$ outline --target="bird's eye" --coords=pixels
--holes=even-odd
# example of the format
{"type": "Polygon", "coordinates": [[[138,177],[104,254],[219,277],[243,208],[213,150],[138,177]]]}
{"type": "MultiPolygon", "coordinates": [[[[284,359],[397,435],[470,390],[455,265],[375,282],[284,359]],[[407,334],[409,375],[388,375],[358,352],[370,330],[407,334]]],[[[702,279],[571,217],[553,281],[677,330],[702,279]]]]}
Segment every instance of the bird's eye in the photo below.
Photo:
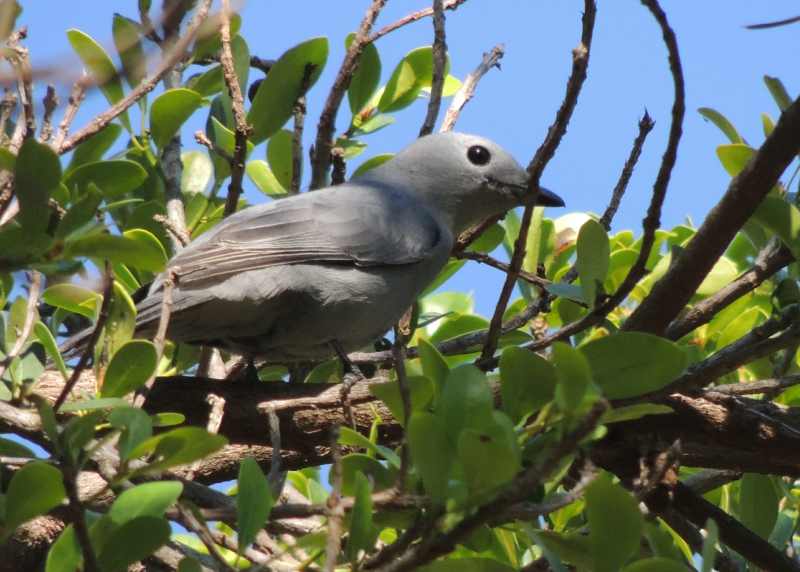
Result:
{"type": "Polygon", "coordinates": [[[467,156],[470,162],[476,165],[481,166],[485,165],[491,160],[491,155],[489,151],[486,147],[479,145],[473,145],[468,149],[467,156]]]}

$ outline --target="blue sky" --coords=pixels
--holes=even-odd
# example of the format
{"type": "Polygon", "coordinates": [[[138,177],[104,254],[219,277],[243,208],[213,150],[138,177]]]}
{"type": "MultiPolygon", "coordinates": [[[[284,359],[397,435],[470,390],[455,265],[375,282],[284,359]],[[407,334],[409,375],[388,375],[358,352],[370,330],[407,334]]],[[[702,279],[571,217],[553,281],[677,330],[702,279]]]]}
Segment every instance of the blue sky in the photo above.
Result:
{"type": "MultiPolygon", "coordinates": [[[[724,191],[729,179],[716,158],[715,147],[725,142],[721,133],[697,114],[697,107],[711,106],[727,115],[751,144],[758,145],[763,139],[759,114],[764,111],[777,118],[777,109],[762,82],[764,73],[781,78],[792,96],[800,85],[796,56],[799,25],[761,31],[744,30],[743,25],[797,15],[796,1],[719,0],[702,2],[664,2],[664,7],[678,37],[687,84],[687,114],[679,157],[662,219],[667,227],[683,222],[688,215],[698,224],[724,191]]],[[[602,212],[636,132],[636,124],[645,107],[657,122],[613,228],[639,228],[666,139],[672,95],[672,86],[660,33],[648,12],[636,1],[600,2],[588,79],[566,137],[542,181],[566,199],[568,209],[549,213],[551,217],[570,211],[602,212]]],[[[487,136],[505,146],[525,165],[542,139],[561,100],[571,63],[571,50],[578,42],[583,1],[469,0],[455,12],[447,12],[447,41],[454,75],[463,78],[495,43],[505,43],[506,51],[501,70],[487,74],[461,118],[457,129],[487,136]]],[[[244,22],[242,33],[254,55],[273,59],[289,47],[313,36],[329,36],[332,50],[325,71],[309,97],[306,141],[313,139],[319,110],[344,54],[344,37],[356,28],[368,4],[367,0],[284,2],[253,0],[241,4],[244,22]]],[[[88,33],[111,50],[111,12],[136,17],[135,0],[109,2],[25,2],[20,22],[29,25],[29,46],[34,66],[56,65],[67,73],[79,65],[66,40],[65,30],[74,26],[88,33]]],[[[365,139],[369,146],[363,157],[399,150],[415,137],[426,111],[424,99],[396,114],[397,123],[365,139]]],[[[431,42],[432,28],[430,18],[412,24],[379,41],[384,82],[400,58],[409,50],[431,42]]],[[[447,285],[450,289],[475,290],[478,312],[490,314],[503,275],[491,269],[468,268],[447,285]]],[[[416,0],[390,0],[377,22],[379,27],[430,3],[416,0]]],[[[76,128],[107,106],[101,95],[92,94],[83,107],[75,124],[76,128]]],[[[349,110],[345,101],[336,127],[346,129],[349,110]]],[[[251,202],[264,200],[252,187],[247,193],[251,202]]],[[[57,86],[65,101],[69,82],[57,86]]],[[[199,114],[193,130],[201,125],[205,114],[199,114]]]]}

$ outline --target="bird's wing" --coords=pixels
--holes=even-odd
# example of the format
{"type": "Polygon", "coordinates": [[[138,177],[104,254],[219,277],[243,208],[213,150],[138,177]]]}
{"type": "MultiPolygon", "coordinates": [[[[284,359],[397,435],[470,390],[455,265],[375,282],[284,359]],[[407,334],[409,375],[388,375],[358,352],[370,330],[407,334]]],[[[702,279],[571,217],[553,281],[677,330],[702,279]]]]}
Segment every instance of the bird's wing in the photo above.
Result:
{"type": "Polygon", "coordinates": [[[369,266],[410,264],[425,259],[442,239],[442,228],[423,205],[396,191],[367,188],[356,185],[344,185],[331,189],[319,191],[245,210],[221,223],[217,228],[179,253],[169,264],[177,271],[180,285],[192,287],[215,282],[241,272],[278,265],[305,263],[338,263],[369,266]]]}

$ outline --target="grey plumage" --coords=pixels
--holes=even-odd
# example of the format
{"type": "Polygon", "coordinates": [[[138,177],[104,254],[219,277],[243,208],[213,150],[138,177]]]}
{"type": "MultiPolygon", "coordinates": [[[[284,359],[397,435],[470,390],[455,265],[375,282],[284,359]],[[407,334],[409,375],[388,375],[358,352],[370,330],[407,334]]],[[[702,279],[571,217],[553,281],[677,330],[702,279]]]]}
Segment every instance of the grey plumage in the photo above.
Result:
{"type": "MultiPolygon", "coordinates": [[[[177,253],[167,265],[177,276],[168,336],[176,341],[214,345],[252,356],[262,356],[278,361],[317,359],[330,355],[333,340],[349,351],[369,343],[386,332],[445,265],[457,234],[488,216],[501,213],[530,200],[525,172],[508,153],[492,142],[473,135],[446,133],[421,138],[384,164],[345,184],[251,207],[233,215],[177,253]]],[[[152,336],[159,322],[163,277],[158,278],[138,307],[137,336],[152,336]]],[[[564,205],[557,196],[542,189],[539,204],[564,205]]]]}

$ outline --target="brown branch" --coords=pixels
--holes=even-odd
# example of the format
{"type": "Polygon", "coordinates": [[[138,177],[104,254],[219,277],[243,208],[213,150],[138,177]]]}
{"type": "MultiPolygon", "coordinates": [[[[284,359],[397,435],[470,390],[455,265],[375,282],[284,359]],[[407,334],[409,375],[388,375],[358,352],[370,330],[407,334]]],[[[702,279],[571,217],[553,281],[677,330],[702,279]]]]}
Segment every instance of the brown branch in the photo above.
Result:
{"type": "Polygon", "coordinates": [[[643,145],[647,137],[653,128],[655,124],[649,115],[646,110],[638,125],[639,130],[619,178],[613,190],[611,199],[599,222],[609,231],[611,227],[611,223],[618,209],[641,153],[643,145]]]}
{"type": "Polygon", "coordinates": [[[365,15],[353,40],[350,45],[324,105],[318,124],[316,137],[313,151],[311,185],[312,190],[326,186],[329,168],[332,160],[331,154],[333,147],[333,136],[335,129],[335,119],[342,100],[358,65],[364,46],[368,43],[370,31],[376,18],[387,0],[373,0],[365,15]]]}
{"type": "Polygon", "coordinates": [[[44,113],[40,133],[40,141],[43,143],[47,143],[50,139],[53,132],[52,121],[52,117],[59,104],[59,99],[53,85],[48,85],[46,89],[46,93],[43,99],[43,103],[44,113]]]}
{"type": "Polygon", "coordinates": [[[207,17],[213,0],[204,0],[199,5],[192,20],[186,29],[184,35],[179,38],[168,52],[152,75],[142,80],[140,84],[119,101],[104,112],[93,118],[89,123],[63,142],[58,149],[59,154],[66,153],[102,129],[142,97],[154,89],[160,80],[179,62],[184,58],[200,27],[207,17]]]}
{"type": "Polygon", "coordinates": [[[496,66],[500,70],[500,60],[504,55],[505,49],[503,44],[498,44],[488,53],[484,53],[481,63],[466,77],[462,85],[453,97],[440,128],[440,132],[452,131],[465,105],[471,100],[475,93],[478,83],[486,73],[496,66]]]}
{"type": "Polygon", "coordinates": [[[235,568],[228,564],[224,556],[220,553],[218,545],[214,537],[206,524],[200,521],[190,508],[185,506],[180,502],[176,505],[180,516],[178,520],[184,527],[196,534],[222,571],[234,572],[235,568]]]}
{"type": "Polygon", "coordinates": [[[33,99],[32,74],[28,50],[19,44],[27,37],[27,26],[23,26],[11,34],[6,43],[7,48],[5,57],[13,68],[17,79],[19,102],[22,108],[22,121],[18,121],[19,128],[12,139],[11,149],[16,152],[24,139],[34,135],[36,130],[35,113],[33,99]]]}
{"type": "MultiPolygon", "coordinates": [[[[168,269],[165,273],[165,277],[163,281],[161,308],[158,326],[155,334],[152,340],[156,350],[156,366],[160,363],[164,348],[167,331],[172,310],[173,300],[173,290],[177,279],[177,275],[174,269],[168,269]]],[[[156,380],[157,370],[157,366],[156,369],[137,394],[134,400],[134,406],[141,408],[144,404],[151,389],[156,380]]]]}
{"type": "Polygon", "coordinates": [[[495,215],[484,220],[478,224],[466,230],[457,238],[452,251],[453,255],[465,250],[489,228],[505,217],[504,213],[499,215],[495,215]]]}
{"type": "Polygon", "coordinates": [[[420,138],[433,132],[434,126],[440,110],[445,77],[445,69],[447,58],[447,51],[443,0],[433,0],[433,13],[434,41],[432,46],[433,66],[432,80],[430,97],[425,118],[419,132],[420,138]]]}
{"type": "MultiPolygon", "coordinates": [[[[508,264],[494,258],[484,253],[471,251],[461,251],[453,254],[453,257],[459,259],[470,260],[487,265],[507,273],[511,271],[508,264]]],[[[518,277],[532,284],[543,287],[552,283],[551,281],[524,270],[518,270],[518,277]]]]}
{"type": "Polygon", "coordinates": [[[327,572],[331,572],[335,570],[342,540],[344,520],[344,509],[341,503],[343,481],[341,451],[338,441],[338,431],[334,431],[332,437],[332,488],[327,501],[328,531],[325,552],[325,562],[323,570],[327,572]]]}
{"type": "Polygon", "coordinates": [[[180,244],[180,247],[185,247],[191,241],[191,237],[187,228],[181,228],[167,216],[157,214],[153,216],[153,220],[161,224],[170,235],[172,239],[180,244]]]}
{"type": "MultiPolygon", "coordinates": [[[[86,572],[101,572],[92,544],[87,523],[85,517],[85,513],[79,497],[77,481],[78,475],[77,469],[71,466],[63,466],[62,471],[63,478],[68,500],[68,509],[69,517],[71,522],[83,556],[83,566],[86,572]]],[[[63,459],[63,463],[67,463],[67,459],[63,459]]]]}
{"type": "Polygon", "coordinates": [[[292,195],[300,192],[302,176],[303,156],[303,149],[302,140],[304,129],[306,110],[306,96],[299,97],[295,105],[293,116],[292,147],[292,174],[289,191],[292,195]]]}
{"type": "Polygon", "coordinates": [[[655,284],[650,294],[634,311],[625,324],[625,329],[661,333],[687,303],[736,234],[750,217],[762,200],[778,181],[780,176],[800,150],[800,98],[797,98],[781,115],[774,129],[756,153],[744,168],[731,182],[724,196],[712,209],[701,226],[661,280],[655,284]]]}
{"type": "MultiPolygon", "coordinates": [[[[371,43],[392,32],[399,28],[423,18],[432,16],[434,12],[433,6],[413,12],[382,28],[367,38],[367,43],[371,43]]],[[[444,10],[455,10],[467,0],[447,0],[443,6],[444,10]]]]}
{"type": "Polygon", "coordinates": [[[221,23],[220,29],[221,43],[220,61],[222,68],[223,76],[231,97],[231,103],[234,116],[235,134],[234,153],[230,164],[231,168],[231,176],[224,211],[224,217],[235,212],[242,192],[242,184],[245,168],[245,161],[247,149],[247,139],[251,129],[247,122],[244,106],[244,99],[236,72],[231,47],[230,20],[230,0],[222,0],[221,23]]]}
{"type": "Polygon", "coordinates": [[[38,318],[38,304],[41,285],[41,274],[34,270],[30,272],[30,282],[28,294],[28,299],[25,316],[21,330],[15,333],[17,336],[11,348],[0,363],[0,378],[3,376],[7,368],[15,358],[19,356],[32,331],[34,325],[38,318]]]}
{"type": "Polygon", "coordinates": [[[114,274],[110,263],[106,260],[103,294],[103,298],[97,320],[89,340],[80,357],[68,380],[55,400],[53,406],[54,412],[57,412],[71,392],[73,388],[79,380],[83,371],[87,366],[93,354],[103,328],[108,318],[111,299],[113,295],[114,274]]]}
{"type": "Polygon", "coordinates": [[[679,339],[695,329],[708,322],[718,313],[736,300],[755,289],[781,269],[793,262],[794,258],[789,249],[778,240],[774,239],[759,253],[753,265],[750,269],[717,292],[694,305],[670,324],[665,333],[665,337],[674,340],[679,339]]]}
{"type": "Polygon", "coordinates": [[[517,278],[525,257],[527,238],[533,213],[535,198],[538,194],[540,178],[546,166],[554,154],[567,128],[586,77],[589,61],[596,11],[596,6],[594,0],[585,0],[582,27],[581,41],[578,47],[573,50],[573,63],[571,73],[567,83],[566,94],[553,123],[548,130],[547,136],[534,155],[527,169],[529,177],[529,191],[533,196],[532,204],[525,207],[508,272],[490,322],[487,338],[481,353],[481,361],[484,365],[494,356],[501,331],[503,315],[516,285],[517,278]]]}
{"type": "Polygon", "coordinates": [[[777,391],[781,391],[800,384],[800,374],[794,374],[775,379],[771,378],[740,383],[719,385],[714,386],[710,391],[730,395],[749,395],[765,393],[771,393],[777,391]]]}

